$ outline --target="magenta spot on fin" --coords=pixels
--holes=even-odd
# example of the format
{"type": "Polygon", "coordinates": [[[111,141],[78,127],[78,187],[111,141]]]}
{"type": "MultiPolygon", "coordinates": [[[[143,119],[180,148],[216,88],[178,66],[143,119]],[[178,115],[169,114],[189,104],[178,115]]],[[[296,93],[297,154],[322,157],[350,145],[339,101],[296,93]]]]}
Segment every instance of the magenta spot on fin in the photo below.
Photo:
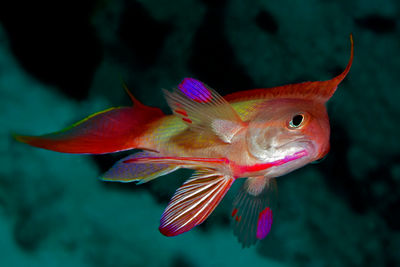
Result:
{"type": "Polygon", "coordinates": [[[210,90],[201,82],[195,79],[191,78],[185,78],[178,86],[178,87],[182,93],[183,93],[189,98],[199,103],[206,103],[211,101],[212,97],[210,90]]]}
{"type": "Polygon", "coordinates": [[[264,239],[270,231],[272,224],[272,210],[268,207],[262,211],[260,212],[257,224],[257,233],[256,235],[257,239],[264,239]]]}

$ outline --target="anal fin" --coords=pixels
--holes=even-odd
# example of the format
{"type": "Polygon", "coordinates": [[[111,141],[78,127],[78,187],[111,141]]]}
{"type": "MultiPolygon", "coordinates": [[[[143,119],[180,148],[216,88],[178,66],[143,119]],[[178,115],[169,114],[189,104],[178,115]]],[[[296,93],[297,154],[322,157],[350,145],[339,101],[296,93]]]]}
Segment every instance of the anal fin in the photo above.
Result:
{"type": "Polygon", "coordinates": [[[131,182],[135,181],[139,184],[144,183],[177,170],[180,166],[158,163],[142,161],[129,163],[124,163],[127,161],[137,159],[141,159],[151,157],[157,157],[158,154],[154,152],[142,151],[131,155],[122,159],[115,163],[113,167],[100,177],[104,181],[127,182],[131,182]]]}

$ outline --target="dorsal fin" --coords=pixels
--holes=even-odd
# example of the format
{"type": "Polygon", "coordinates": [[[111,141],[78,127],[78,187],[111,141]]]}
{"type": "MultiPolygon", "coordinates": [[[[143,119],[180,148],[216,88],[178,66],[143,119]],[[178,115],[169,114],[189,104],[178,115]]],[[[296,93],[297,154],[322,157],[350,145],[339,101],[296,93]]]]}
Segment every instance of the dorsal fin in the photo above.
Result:
{"type": "Polygon", "coordinates": [[[354,54],[354,46],[353,37],[351,33],[350,36],[351,48],[350,57],[348,63],[345,69],[342,73],[330,80],[324,82],[327,83],[328,91],[326,92],[327,100],[333,95],[337,87],[343,80],[347,75],[352,65],[354,54]],[[331,88],[330,90],[328,89],[331,88]]]}
{"type": "Polygon", "coordinates": [[[349,71],[353,62],[354,50],[353,38],[350,34],[351,50],[350,58],[347,65],[343,72],[337,76],[329,80],[323,81],[311,81],[268,88],[255,89],[234,93],[224,96],[225,99],[231,103],[250,100],[257,100],[277,98],[290,98],[313,99],[318,99],[325,103],[327,101],[331,98],[340,82],[345,78],[349,71]]]}
{"type": "Polygon", "coordinates": [[[127,93],[131,100],[134,106],[138,107],[139,106],[141,107],[146,106],[144,105],[138,100],[136,98],[129,89],[124,81],[122,81],[122,85],[126,93],[127,93]]]}
{"type": "Polygon", "coordinates": [[[314,98],[319,98],[326,102],[332,97],[338,86],[343,80],[347,75],[351,67],[353,61],[354,51],[354,46],[352,34],[350,34],[351,50],[350,57],[347,65],[343,72],[335,77],[329,80],[325,81],[318,81],[302,83],[305,85],[298,89],[303,89],[304,93],[308,94],[312,92],[314,94],[314,98]]]}
{"type": "Polygon", "coordinates": [[[60,131],[55,132],[39,136],[28,136],[14,135],[18,141],[26,143],[30,145],[50,150],[66,153],[101,154],[116,152],[140,147],[140,138],[149,128],[151,123],[165,116],[159,108],[147,106],[139,102],[132,94],[123,82],[123,86],[133,102],[133,107],[121,107],[111,108],[95,113],[80,121],[60,131]]]}
{"type": "Polygon", "coordinates": [[[188,125],[190,129],[204,133],[208,133],[213,135],[217,135],[223,142],[230,143],[233,137],[237,132],[245,126],[237,113],[227,101],[214,90],[203,83],[192,78],[185,78],[172,93],[171,92],[164,90],[165,97],[170,107],[176,116],[180,117],[184,123],[188,125]]]}

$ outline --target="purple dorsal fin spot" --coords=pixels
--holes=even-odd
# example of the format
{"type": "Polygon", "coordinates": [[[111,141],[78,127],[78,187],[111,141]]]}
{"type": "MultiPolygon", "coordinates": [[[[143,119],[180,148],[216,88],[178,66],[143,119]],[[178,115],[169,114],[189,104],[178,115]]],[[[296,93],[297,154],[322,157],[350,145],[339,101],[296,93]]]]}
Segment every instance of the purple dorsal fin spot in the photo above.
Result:
{"type": "Polygon", "coordinates": [[[183,93],[189,98],[199,103],[206,103],[211,101],[212,97],[211,91],[201,82],[195,79],[191,78],[185,78],[178,86],[178,87],[182,93],[183,93]]]}
{"type": "Polygon", "coordinates": [[[257,231],[256,238],[260,240],[265,238],[270,231],[272,223],[272,210],[268,207],[262,211],[260,212],[257,224],[257,231]]]}

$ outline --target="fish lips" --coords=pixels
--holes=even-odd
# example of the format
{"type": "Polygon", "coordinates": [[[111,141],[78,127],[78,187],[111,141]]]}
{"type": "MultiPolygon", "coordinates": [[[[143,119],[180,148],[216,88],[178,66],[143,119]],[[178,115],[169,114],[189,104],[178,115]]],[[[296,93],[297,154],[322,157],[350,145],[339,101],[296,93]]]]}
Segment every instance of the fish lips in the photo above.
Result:
{"type": "Polygon", "coordinates": [[[284,175],[305,165],[313,161],[317,153],[316,144],[310,140],[298,139],[286,144],[279,147],[278,149],[282,151],[290,151],[290,153],[284,153],[284,156],[279,159],[271,161],[271,163],[282,163],[270,168],[266,175],[272,177],[276,177],[284,175]]]}

